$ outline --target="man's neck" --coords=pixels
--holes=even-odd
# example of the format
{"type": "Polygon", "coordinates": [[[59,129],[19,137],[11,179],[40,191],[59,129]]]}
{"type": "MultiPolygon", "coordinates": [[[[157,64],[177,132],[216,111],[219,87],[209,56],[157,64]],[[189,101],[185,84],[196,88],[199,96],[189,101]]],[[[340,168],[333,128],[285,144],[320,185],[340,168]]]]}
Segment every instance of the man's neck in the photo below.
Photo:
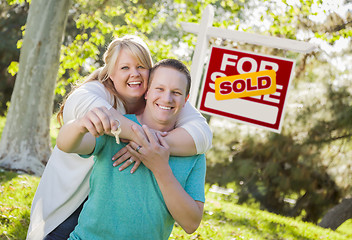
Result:
{"type": "Polygon", "coordinates": [[[131,114],[133,113],[137,115],[142,114],[145,107],[145,101],[143,98],[136,101],[130,100],[127,102],[126,103],[126,112],[127,114],[131,114]]]}
{"type": "Polygon", "coordinates": [[[167,122],[169,123],[163,122],[158,122],[153,119],[151,114],[147,114],[149,113],[145,111],[144,112],[138,115],[136,114],[138,121],[143,125],[147,125],[148,127],[161,132],[167,132],[173,130],[175,127],[175,122],[167,122]]]}

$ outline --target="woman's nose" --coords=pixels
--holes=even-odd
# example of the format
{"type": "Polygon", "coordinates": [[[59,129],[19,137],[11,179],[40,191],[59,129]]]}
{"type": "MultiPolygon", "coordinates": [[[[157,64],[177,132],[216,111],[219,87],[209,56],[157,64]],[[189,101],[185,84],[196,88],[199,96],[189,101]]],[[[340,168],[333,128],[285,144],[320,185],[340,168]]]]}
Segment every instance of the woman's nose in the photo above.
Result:
{"type": "Polygon", "coordinates": [[[131,70],[131,76],[135,77],[140,76],[140,73],[138,68],[134,68],[132,69],[131,70]]]}

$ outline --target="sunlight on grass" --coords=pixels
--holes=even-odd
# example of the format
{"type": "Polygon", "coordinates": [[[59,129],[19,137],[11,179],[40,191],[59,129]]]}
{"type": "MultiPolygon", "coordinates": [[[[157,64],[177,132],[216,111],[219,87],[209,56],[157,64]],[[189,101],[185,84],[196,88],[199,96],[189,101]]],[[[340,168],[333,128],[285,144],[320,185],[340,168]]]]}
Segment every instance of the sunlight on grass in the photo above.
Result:
{"type": "MultiPolygon", "coordinates": [[[[210,186],[206,185],[206,200],[203,219],[200,226],[196,232],[190,235],[186,234],[181,227],[176,224],[169,239],[174,240],[184,239],[217,240],[282,240],[343,240],[352,239],[352,219],[346,222],[335,231],[324,229],[310,223],[305,223],[296,219],[284,217],[264,211],[257,210],[259,204],[253,203],[241,206],[234,203],[237,202],[235,194],[222,194],[218,192],[210,191],[210,186]]],[[[25,239],[29,222],[30,211],[31,203],[40,180],[40,178],[28,175],[5,171],[0,168],[0,239],[8,240],[9,239],[25,239]]],[[[54,147],[59,125],[56,120],[56,116],[52,116],[50,130],[52,147],[54,147]]],[[[5,118],[0,116],[0,135],[5,124],[5,118]]],[[[228,187],[236,189],[236,187],[229,184],[228,187]]]]}
{"type": "Polygon", "coordinates": [[[314,240],[318,239],[325,240],[344,240],[351,239],[352,235],[345,231],[336,232],[326,229],[321,228],[313,224],[304,222],[270,213],[265,211],[257,210],[234,204],[229,201],[224,200],[222,195],[208,191],[206,195],[207,198],[205,206],[205,210],[203,220],[198,230],[190,236],[185,234],[179,225],[175,227],[170,238],[175,240],[180,239],[231,239],[276,240],[280,239],[285,240],[314,240]]]}
{"type": "Polygon", "coordinates": [[[350,219],[345,222],[338,228],[337,229],[336,231],[344,234],[348,234],[350,237],[351,240],[352,238],[352,219],[350,219]]]}
{"type": "MultiPolygon", "coordinates": [[[[206,201],[203,220],[200,226],[196,232],[190,235],[186,234],[181,227],[176,225],[169,239],[174,240],[182,239],[221,240],[249,239],[256,240],[314,240],[318,239],[323,240],[346,240],[352,238],[351,230],[352,222],[348,221],[343,225],[336,232],[321,228],[313,224],[304,222],[263,211],[235,204],[230,201],[229,196],[209,191],[209,187],[207,184],[206,191],[206,201]]],[[[0,169],[0,239],[25,239],[26,234],[29,222],[30,208],[34,194],[39,182],[40,178],[24,174],[19,174],[12,172],[4,171],[0,169]]]]}
{"type": "Polygon", "coordinates": [[[35,191],[39,183],[40,178],[24,174],[19,174],[12,172],[2,171],[0,168],[0,235],[0,239],[25,239],[29,223],[30,208],[35,191]]]}

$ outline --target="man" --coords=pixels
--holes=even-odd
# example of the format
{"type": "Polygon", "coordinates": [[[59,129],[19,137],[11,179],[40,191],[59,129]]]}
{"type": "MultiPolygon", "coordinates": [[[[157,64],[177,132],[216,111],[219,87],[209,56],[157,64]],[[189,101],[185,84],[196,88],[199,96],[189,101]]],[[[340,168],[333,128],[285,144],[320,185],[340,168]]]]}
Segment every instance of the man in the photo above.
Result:
{"type": "Polygon", "coordinates": [[[190,157],[169,157],[169,147],[157,131],[154,135],[145,125],[161,132],[169,131],[174,129],[176,118],[186,102],[190,87],[190,75],[185,65],[179,61],[171,59],[167,59],[156,64],[151,70],[148,90],[145,96],[146,104],[144,112],[139,115],[126,115],[131,119],[142,124],[147,137],[133,129],[139,137],[140,146],[132,142],[126,147],[134,156],[139,158],[144,164],[132,175],[125,171],[120,172],[112,167],[111,158],[118,149],[124,147],[126,144],[117,144],[113,137],[104,135],[96,139],[92,136],[103,130],[107,134],[118,127],[116,122],[105,108],[91,110],[82,118],[63,126],[57,139],[57,145],[62,151],[94,155],[95,161],[90,181],[91,190],[87,201],[83,208],[74,232],[70,234],[70,239],[167,239],[171,232],[175,220],[188,233],[194,232],[198,227],[202,218],[204,203],[205,155],[197,155],[190,157]]]}

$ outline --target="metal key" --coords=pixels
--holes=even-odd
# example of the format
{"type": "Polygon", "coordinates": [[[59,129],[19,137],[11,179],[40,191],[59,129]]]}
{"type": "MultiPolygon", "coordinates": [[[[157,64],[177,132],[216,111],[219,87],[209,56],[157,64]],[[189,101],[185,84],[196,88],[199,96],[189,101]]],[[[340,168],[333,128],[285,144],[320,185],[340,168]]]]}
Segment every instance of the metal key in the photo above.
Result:
{"type": "Polygon", "coordinates": [[[118,127],[116,131],[111,131],[111,132],[115,137],[117,145],[118,144],[120,144],[119,134],[121,133],[120,121],[119,120],[115,120],[117,123],[118,121],[118,127]]]}

